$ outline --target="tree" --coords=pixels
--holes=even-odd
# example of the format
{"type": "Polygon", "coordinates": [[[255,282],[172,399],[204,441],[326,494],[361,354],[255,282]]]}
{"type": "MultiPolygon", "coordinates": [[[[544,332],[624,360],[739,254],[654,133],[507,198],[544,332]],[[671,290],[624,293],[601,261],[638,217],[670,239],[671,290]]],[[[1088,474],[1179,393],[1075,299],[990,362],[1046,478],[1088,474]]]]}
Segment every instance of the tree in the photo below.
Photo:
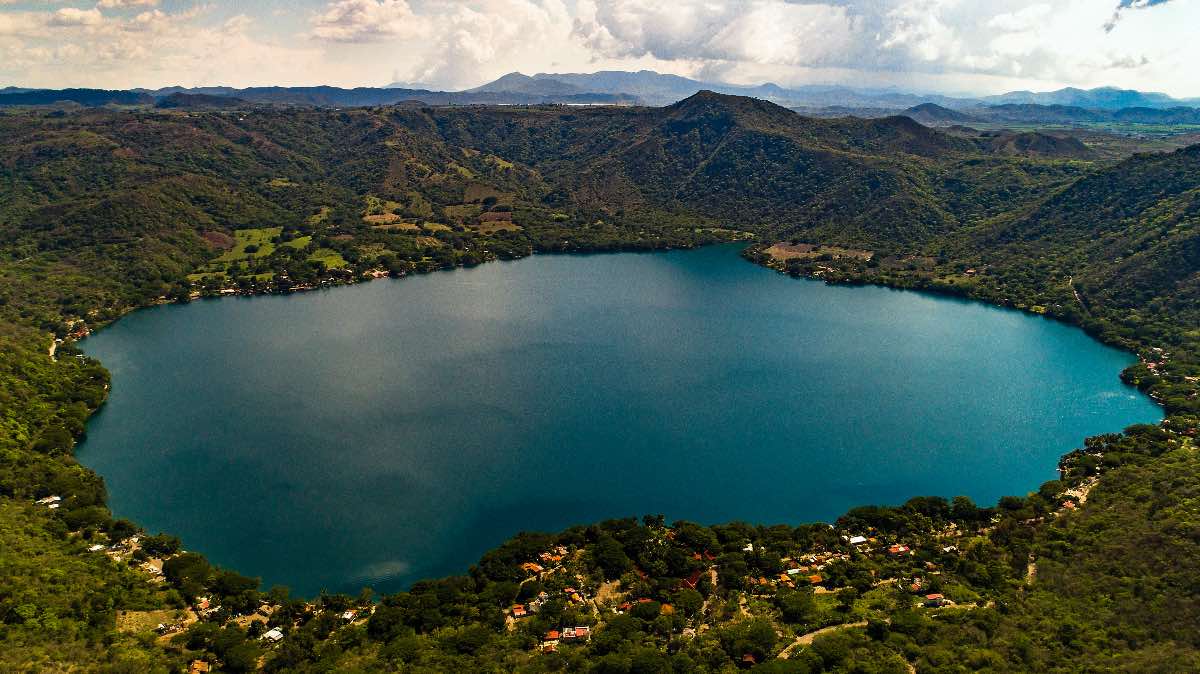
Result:
{"type": "Polygon", "coordinates": [[[203,593],[206,585],[212,573],[212,567],[202,555],[190,552],[181,554],[166,561],[163,566],[163,574],[165,579],[176,588],[190,601],[203,593]]]}
{"type": "Polygon", "coordinates": [[[619,542],[610,535],[602,534],[591,549],[591,555],[594,563],[603,573],[607,581],[619,578],[623,573],[632,568],[632,562],[619,542]]]}
{"type": "Polygon", "coordinates": [[[812,622],[817,614],[817,605],[811,592],[805,591],[793,591],[789,592],[783,592],[777,595],[776,602],[784,621],[793,624],[806,624],[812,622]]]}
{"type": "Polygon", "coordinates": [[[950,513],[952,518],[959,521],[968,523],[980,520],[980,510],[970,498],[965,496],[955,496],[952,502],[950,513]]]}
{"type": "Polygon", "coordinates": [[[640,602],[636,604],[631,608],[630,613],[633,617],[646,621],[652,621],[661,614],[662,605],[656,601],[649,601],[647,602],[640,602]]]}
{"type": "Polygon", "coordinates": [[[683,615],[689,617],[693,617],[699,612],[703,605],[704,600],[700,593],[695,590],[688,588],[684,588],[673,594],[671,600],[672,605],[683,615]]]}

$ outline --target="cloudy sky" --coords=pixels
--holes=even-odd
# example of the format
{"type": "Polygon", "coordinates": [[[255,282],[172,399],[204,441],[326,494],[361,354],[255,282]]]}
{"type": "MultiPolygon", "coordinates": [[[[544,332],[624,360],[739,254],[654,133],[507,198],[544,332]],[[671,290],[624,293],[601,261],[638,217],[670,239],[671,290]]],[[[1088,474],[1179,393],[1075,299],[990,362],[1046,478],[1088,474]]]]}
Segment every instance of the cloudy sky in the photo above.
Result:
{"type": "Polygon", "coordinates": [[[733,83],[838,83],[954,93],[995,93],[1008,90],[1111,85],[1166,92],[1178,96],[1200,96],[1199,0],[249,0],[0,0],[0,86],[107,87],[302,85],[380,86],[396,80],[453,89],[475,86],[507,72],[587,72],[604,69],[647,69],[733,83]]]}

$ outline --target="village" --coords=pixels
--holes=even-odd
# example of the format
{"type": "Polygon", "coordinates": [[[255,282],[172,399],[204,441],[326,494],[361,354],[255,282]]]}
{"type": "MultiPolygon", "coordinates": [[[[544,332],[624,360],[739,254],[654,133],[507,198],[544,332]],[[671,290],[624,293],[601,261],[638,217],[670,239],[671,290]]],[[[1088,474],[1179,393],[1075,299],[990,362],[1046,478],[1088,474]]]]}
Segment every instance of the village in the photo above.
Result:
{"type": "MultiPolygon", "coordinates": [[[[1139,433],[1164,437],[1168,446],[1193,447],[1192,428],[1173,429],[1166,423],[1118,436],[1104,436],[1063,457],[1058,479],[1025,499],[1003,499],[997,508],[979,508],[964,499],[917,498],[898,508],[874,507],[853,510],[836,523],[762,528],[739,524],[702,527],[682,521],[669,526],[660,518],[607,522],[598,529],[544,537],[550,544],[494,572],[513,579],[512,602],[498,608],[503,632],[527,645],[532,657],[555,656],[591,646],[598,635],[639,625],[669,645],[716,637],[743,624],[767,624],[774,634],[771,648],[731,654],[745,665],[796,656],[820,637],[888,620],[899,611],[921,611],[931,616],[992,606],[996,597],[976,582],[964,581],[997,528],[1034,527],[1081,510],[1104,471],[1136,459],[1139,433]]],[[[164,609],[119,612],[117,629],[132,634],[150,633],[165,646],[191,652],[205,641],[196,636],[212,629],[236,629],[255,649],[260,666],[292,636],[320,622],[330,630],[354,628],[373,634],[394,614],[395,599],[325,595],[312,601],[257,591],[257,581],[215,569],[168,536],[150,536],[135,529],[121,532],[81,531],[73,533],[84,555],[104,555],[114,564],[132,569],[172,598],[164,609]]],[[[69,494],[48,494],[32,502],[54,517],[71,506],[69,494]]],[[[222,664],[199,647],[191,672],[203,672],[222,664]]],[[[1021,560],[1026,586],[1036,583],[1038,559],[1021,560]]]]}

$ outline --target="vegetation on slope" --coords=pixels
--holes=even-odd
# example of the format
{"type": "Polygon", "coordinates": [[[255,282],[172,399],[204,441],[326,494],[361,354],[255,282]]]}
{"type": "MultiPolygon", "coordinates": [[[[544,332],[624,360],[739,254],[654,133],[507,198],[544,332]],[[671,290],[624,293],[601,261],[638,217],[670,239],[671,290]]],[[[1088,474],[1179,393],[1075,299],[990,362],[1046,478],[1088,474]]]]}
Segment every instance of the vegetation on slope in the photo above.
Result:
{"type": "Polygon", "coordinates": [[[0,669],[177,670],[196,657],[228,670],[724,671],[753,666],[769,671],[1084,671],[1196,668],[1196,520],[1197,310],[1197,150],[1135,157],[1112,168],[1076,161],[1003,156],[981,142],[942,135],[906,119],[811,121],[764,102],[703,94],[665,109],[443,109],[408,107],[350,111],[134,112],[27,113],[0,116],[0,516],[0,669]],[[1106,340],[1138,350],[1143,361],[1124,375],[1162,401],[1171,415],[1165,424],[1093,439],[1063,460],[1063,479],[985,509],[961,499],[918,498],[898,508],[859,508],[831,526],[701,526],[654,517],[601,523],[552,535],[524,534],[485,556],[466,576],[426,582],[372,604],[369,595],[295,600],[181,550],[180,542],[110,518],[101,479],[75,463],[70,451],[108,388],[106,371],[74,350],[72,340],[140,305],[225,292],[278,292],[524,255],[533,251],[681,247],[744,233],[809,245],[781,260],[754,246],[748,256],[791,273],[960,293],[1077,322],[1106,340]]]}

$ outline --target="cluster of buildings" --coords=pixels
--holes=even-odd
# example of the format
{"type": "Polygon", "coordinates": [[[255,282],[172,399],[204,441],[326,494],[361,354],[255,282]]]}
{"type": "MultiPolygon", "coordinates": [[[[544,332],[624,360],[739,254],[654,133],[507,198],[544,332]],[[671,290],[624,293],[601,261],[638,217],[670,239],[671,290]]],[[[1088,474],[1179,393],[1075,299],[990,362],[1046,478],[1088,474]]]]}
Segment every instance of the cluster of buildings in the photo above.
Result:
{"type": "Polygon", "coordinates": [[[551,630],[547,632],[542,641],[541,646],[541,650],[548,653],[555,652],[561,642],[576,642],[589,640],[591,636],[591,628],[586,626],[578,626],[574,627],[566,627],[561,630],[551,630]]]}

